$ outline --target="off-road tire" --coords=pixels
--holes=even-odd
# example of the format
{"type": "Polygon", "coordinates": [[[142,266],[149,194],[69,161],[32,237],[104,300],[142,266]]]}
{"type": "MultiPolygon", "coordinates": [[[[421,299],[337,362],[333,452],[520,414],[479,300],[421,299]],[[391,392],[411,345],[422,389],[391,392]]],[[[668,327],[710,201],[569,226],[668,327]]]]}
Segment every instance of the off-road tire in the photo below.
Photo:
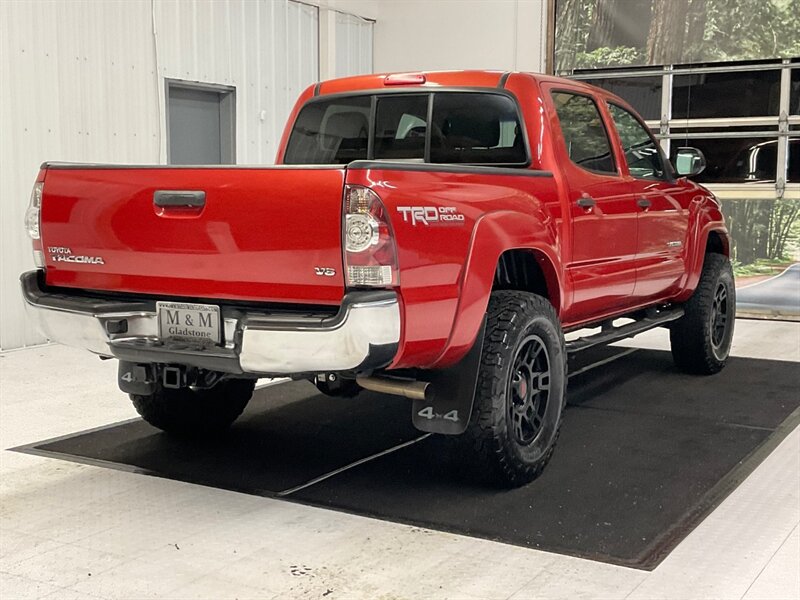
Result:
{"type": "Polygon", "coordinates": [[[143,419],[152,425],[164,431],[178,436],[195,438],[210,436],[223,432],[239,417],[248,403],[254,391],[255,380],[247,379],[226,379],[207,389],[195,389],[186,387],[178,389],[165,388],[159,385],[154,393],[149,395],[129,394],[134,406],[143,419]]]}
{"type": "MultiPolygon", "coordinates": [[[[531,481],[540,475],[551,458],[559,433],[566,398],[567,364],[563,333],[556,312],[548,300],[535,294],[515,291],[492,292],[487,312],[487,322],[472,415],[465,433],[455,438],[460,452],[459,459],[472,474],[481,480],[507,487],[518,487],[531,481]],[[525,444],[520,441],[517,411],[524,412],[517,385],[522,383],[515,362],[532,343],[542,346],[549,364],[549,379],[546,397],[539,391],[533,396],[545,400],[544,409],[539,402],[536,410],[543,409],[540,429],[527,432],[534,437],[525,444]]],[[[533,378],[533,370],[528,369],[528,386],[533,378]]],[[[534,388],[525,387],[528,394],[534,388]]]]}
{"type": "Polygon", "coordinates": [[[687,373],[708,375],[719,372],[725,365],[729,355],[733,334],[735,315],[735,287],[732,269],[729,259],[723,255],[709,252],[705,256],[703,268],[698,286],[692,296],[684,305],[685,315],[670,325],[671,349],[674,361],[679,368],[687,373]],[[720,301],[720,295],[724,296],[724,300],[720,301]],[[724,324],[719,320],[724,317],[724,324]]]}

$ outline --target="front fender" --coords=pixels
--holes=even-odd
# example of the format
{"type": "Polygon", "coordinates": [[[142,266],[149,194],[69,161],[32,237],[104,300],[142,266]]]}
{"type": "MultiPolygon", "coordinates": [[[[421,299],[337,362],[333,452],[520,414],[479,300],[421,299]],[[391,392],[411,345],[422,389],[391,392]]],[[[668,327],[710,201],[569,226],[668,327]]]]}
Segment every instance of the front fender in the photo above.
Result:
{"type": "Polygon", "coordinates": [[[719,205],[711,195],[705,197],[698,203],[695,214],[690,216],[690,228],[688,234],[689,243],[685,260],[686,270],[681,292],[675,299],[678,303],[689,299],[698,285],[703,267],[707,244],[712,231],[722,237],[725,254],[729,256],[731,244],[729,234],[719,205]]]}

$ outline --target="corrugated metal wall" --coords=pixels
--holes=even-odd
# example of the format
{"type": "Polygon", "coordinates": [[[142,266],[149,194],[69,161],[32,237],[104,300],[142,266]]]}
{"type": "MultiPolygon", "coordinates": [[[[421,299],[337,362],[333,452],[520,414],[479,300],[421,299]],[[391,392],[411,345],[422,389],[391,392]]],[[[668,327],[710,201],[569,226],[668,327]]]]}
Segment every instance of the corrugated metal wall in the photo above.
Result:
{"type": "Polygon", "coordinates": [[[109,3],[75,0],[67,2],[0,2],[0,83],[0,249],[0,350],[44,342],[25,319],[18,281],[20,272],[33,268],[30,242],[22,227],[30,191],[41,163],[46,160],[66,160],[90,162],[159,162],[159,116],[150,1],[109,3]]]}
{"type": "Polygon", "coordinates": [[[336,76],[340,77],[371,73],[373,69],[373,32],[374,22],[369,20],[345,13],[336,12],[335,40],[336,46],[336,76]]]}
{"type": "MultiPolygon", "coordinates": [[[[237,163],[272,163],[286,117],[301,89],[319,79],[318,8],[286,0],[215,1],[207,2],[132,0],[105,3],[92,0],[0,2],[0,245],[0,350],[44,342],[25,320],[17,280],[19,273],[33,267],[29,242],[22,225],[28,197],[40,163],[46,160],[90,162],[165,163],[165,78],[236,86],[237,163]]],[[[345,64],[361,64],[359,60],[343,57],[345,64]]],[[[361,45],[353,45],[353,51],[361,52],[361,45]]]]}
{"type": "Polygon", "coordinates": [[[318,7],[282,0],[264,0],[255,2],[155,2],[156,43],[158,67],[162,77],[232,86],[236,88],[236,104],[237,136],[236,155],[238,163],[272,163],[285,121],[299,93],[319,78],[318,7]]]}

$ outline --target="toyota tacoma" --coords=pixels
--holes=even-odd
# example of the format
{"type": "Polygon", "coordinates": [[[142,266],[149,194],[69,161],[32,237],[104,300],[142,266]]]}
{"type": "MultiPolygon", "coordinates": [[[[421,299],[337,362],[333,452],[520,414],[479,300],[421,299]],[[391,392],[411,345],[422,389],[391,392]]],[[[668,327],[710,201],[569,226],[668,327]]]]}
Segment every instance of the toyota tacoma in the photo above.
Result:
{"type": "Polygon", "coordinates": [[[519,72],[460,71],[371,75],[322,82],[305,89],[291,112],[274,166],[146,166],[44,163],[34,187],[26,219],[37,269],[20,276],[29,316],[49,339],[119,360],[119,383],[146,422],[176,435],[209,435],[228,427],[244,409],[259,377],[310,379],[324,394],[349,396],[366,389],[408,397],[414,425],[421,430],[450,436],[462,460],[481,477],[518,487],[540,474],[553,453],[565,403],[568,354],[625,338],[655,327],[668,327],[674,361],[684,371],[701,374],[718,373],[728,358],[734,326],[735,295],[726,226],[715,196],[688,178],[703,169],[706,159],[694,148],[679,148],[673,168],[642,119],[620,97],[576,81],[519,72]],[[564,333],[589,331],[566,342],[564,333]]]}

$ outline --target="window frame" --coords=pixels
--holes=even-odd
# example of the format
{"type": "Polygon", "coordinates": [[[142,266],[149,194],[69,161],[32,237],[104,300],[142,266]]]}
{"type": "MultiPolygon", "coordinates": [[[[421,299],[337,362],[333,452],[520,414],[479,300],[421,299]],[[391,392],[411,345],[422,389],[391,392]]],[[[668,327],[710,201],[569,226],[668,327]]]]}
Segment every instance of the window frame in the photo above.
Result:
{"type": "Polygon", "coordinates": [[[553,112],[558,123],[562,141],[562,148],[565,152],[571,164],[579,168],[584,171],[601,176],[614,177],[618,178],[622,176],[621,167],[617,159],[614,145],[605,116],[600,108],[599,98],[583,90],[579,90],[561,87],[552,87],[548,91],[553,108],[553,112]],[[560,116],[558,112],[553,94],[562,93],[571,95],[584,97],[588,99],[593,103],[602,123],[609,145],[610,155],[614,169],[613,171],[601,171],[588,168],[575,162],[570,155],[566,142],[560,116]]]}
{"type": "MultiPolygon", "coordinates": [[[[789,58],[684,64],[660,65],[637,67],[621,66],[565,71],[558,73],[577,82],[588,80],[633,78],[655,76],[662,76],[661,119],[645,119],[645,123],[659,142],[666,156],[671,156],[671,146],[676,144],[692,146],[692,141],[712,137],[761,137],[764,141],[778,139],[775,182],[758,183],[742,181],[734,183],[703,182],[718,198],[728,200],[753,198],[755,193],[763,197],[800,199],[800,182],[788,182],[788,175],[790,138],[795,139],[799,133],[792,128],[800,126],[800,114],[791,113],[791,82],[800,72],[800,57],[789,58]],[[705,118],[676,119],[672,115],[673,79],[675,75],[726,72],[743,73],[763,70],[777,70],[781,72],[780,102],[780,114],[776,116],[705,118]],[[725,129],[725,133],[720,132],[708,133],[693,130],[711,127],[725,129]],[[763,126],[763,130],[757,132],[741,130],[753,126],[763,126]]],[[[675,179],[674,165],[669,161],[675,179]]]]}
{"type": "MultiPolygon", "coordinates": [[[[286,147],[302,111],[311,104],[365,96],[370,97],[371,101],[368,123],[369,128],[367,156],[363,160],[373,161],[390,160],[394,162],[420,163],[420,159],[382,159],[374,157],[375,145],[375,126],[378,98],[387,96],[422,95],[428,97],[424,156],[421,160],[423,164],[436,165],[456,165],[522,169],[531,168],[532,162],[528,131],[520,105],[516,95],[507,90],[497,88],[475,87],[450,87],[442,86],[434,89],[422,87],[411,87],[403,89],[371,89],[314,96],[305,102],[298,112],[289,131],[286,147]],[[525,155],[525,161],[520,163],[449,163],[430,162],[431,124],[433,113],[434,97],[438,94],[455,94],[453,93],[503,96],[510,100],[520,127],[525,155]]],[[[286,164],[299,164],[297,163],[286,163],[286,149],[281,160],[286,164]]]]}
{"type": "Polygon", "coordinates": [[[660,181],[673,183],[676,179],[676,173],[669,158],[665,154],[663,148],[643,119],[632,109],[615,100],[607,100],[605,101],[608,108],[608,113],[616,135],[628,175],[638,180],[649,181],[660,181]],[[646,178],[634,176],[631,172],[625,148],[618,130],[617,124],[611,111],[612,106],[620,109],[631,115],[634,119],[642,128],[648,136],[656,149],[661,159],[664,173],[664,176],[660,178],[646,178]]]}

